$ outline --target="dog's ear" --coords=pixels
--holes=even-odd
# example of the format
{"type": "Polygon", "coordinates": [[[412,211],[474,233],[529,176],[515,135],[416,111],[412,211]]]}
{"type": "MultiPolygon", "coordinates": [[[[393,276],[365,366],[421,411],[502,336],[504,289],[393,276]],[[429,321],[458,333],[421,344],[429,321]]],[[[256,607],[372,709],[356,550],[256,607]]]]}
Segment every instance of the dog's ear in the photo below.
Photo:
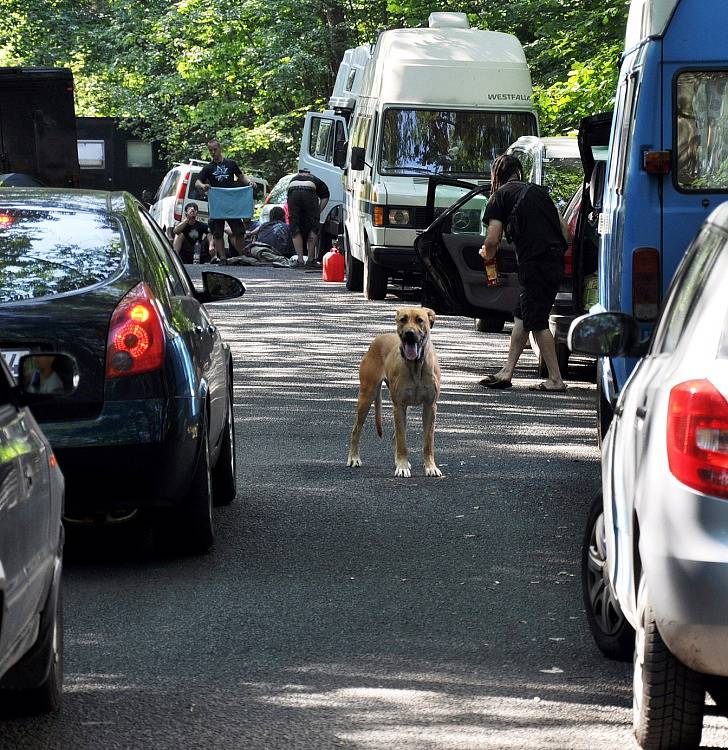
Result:
{"type": "Polygon", "coordinates": [[[396,310],[395,315],[395,323],[399,324],[399,320],[402,313],[402,309],[400,308],[396,310]]]}
{"type": "Polygon", "coordinates": [[[429,323],[429,327],[432,328],[434,327],[435,317],[436,319],[436,314],[433,310],[429,308],[425,308],[425,311],[428,317],[429,323]]]}

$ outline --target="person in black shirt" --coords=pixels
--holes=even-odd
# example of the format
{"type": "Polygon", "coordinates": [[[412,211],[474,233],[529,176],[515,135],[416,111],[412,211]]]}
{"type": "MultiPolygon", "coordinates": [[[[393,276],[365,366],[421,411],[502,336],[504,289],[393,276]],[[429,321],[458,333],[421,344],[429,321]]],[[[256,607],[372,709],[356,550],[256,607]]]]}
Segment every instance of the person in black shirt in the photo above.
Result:
{"type": "Polygon", "coordinates": [[[200,242],[200,261],[205,262],[209,257],[208,224],[197,220],[198,210],[196,204],[190,203],[185,208],[185,218],[175,226],[173,231],[174,237],[173,247],[184,263],[192,263],[194,259],[194,249],[196,244],[200,242]]]}
{"type": "MultiPolygon", "coordinates": [[[[245,175],[234,160],[224,158],[219,142],[215,139],[211,139],[208,144],[208,148],[213,160],[198,173],[195,185],[197,189],[205,193],[212,187],[229,188],[255,184],[254,180],[245,175]]],[[[210,229],[213,235],[215,255],[211,261],[226,263],[226,259],[224,243],[224,231],[226,220],[232,232],[232,241],[239,254],[245,254],[244,244],[245,230],[244,223],[241,219],[210,219],[210,229]]]]}
{"type": "Polygon", "coordinates": [[[307,266],[312,267],[316,265],[316,247],[320,224],[320,215],[327,204],[330,196],[329,190],[325,182],[311,174],[309,170],[301,169],[290,181],[287,190],[287,200],[289,212],[289,223],[295,249],[298,256],[298,265],[303,266],[303,247],[307,248],[307,266]]]}
{"type": "Polygon", "coordinates": [[[554,339],[549,328],[549,316],[562,280],[564,267],[563,257],[566,247],[558,211],[546,190],[542,186],[523,182],[521,162],[515,156],[503,155],[493,161],[491,173],[492,185],[490,198],[486,207],[483,223],[487,225],[486,239],[479,255],[488,260],[494,259],[503,233],[515,244],[519,268],[518,272],[521,289],[514,315],[514,324],[511,336],[507,361],[501,370],[482,379],[479,383],[487,388],[500,389],[509,388],[517,362],[528,340],[528,334],[532,331],[548,370],[549,378],[530,389],[545,391],[562,391],[566,389],[559,370],[554,339]]]}

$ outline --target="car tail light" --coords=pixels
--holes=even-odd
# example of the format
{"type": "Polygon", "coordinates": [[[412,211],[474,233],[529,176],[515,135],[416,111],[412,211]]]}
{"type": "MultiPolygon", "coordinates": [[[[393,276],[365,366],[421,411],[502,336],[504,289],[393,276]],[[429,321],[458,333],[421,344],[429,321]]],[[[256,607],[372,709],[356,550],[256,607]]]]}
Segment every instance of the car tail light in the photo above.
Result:
{"type": "Polygon", "coordinates": [[[564,256],[564,277],[573,277],[573,242],[569,241],[564,256]]]}
{"type": "Polygon", "coordinates": [[[143,281],[133,288],[119,303],[112,316],[107,341],[106,370],[106,378],[114,378],[143,373],[161,368],[164,358],[165,341],[161,318],[151,291],[143,281]]]}
{"type": "Polygon", "coordinates": [[[175,201],[174,210],[174,219],[177,221],[181,221],[183,217],[184,202],[186,195],[191,173],[188,170],[185,174],[183,179],[180,184],[175,201]]]}
{"type": "Polygon", "coordinates": [[[667,449],[670,470],[675,477],[684,484],[703,493],[728,499],[728,401],[707,379],[684,382],[674,387],[671,392],[668,406],[667,449]]]}
{"type": "Polygon", "coordinates": [[[660,261],[658,249],[652,248],[639,248],[633,252],[632,263],[632,288],[633,314],[636,319],[642,321],[649,321],[656,320],[659,311],[660,289],[660,261]]]}

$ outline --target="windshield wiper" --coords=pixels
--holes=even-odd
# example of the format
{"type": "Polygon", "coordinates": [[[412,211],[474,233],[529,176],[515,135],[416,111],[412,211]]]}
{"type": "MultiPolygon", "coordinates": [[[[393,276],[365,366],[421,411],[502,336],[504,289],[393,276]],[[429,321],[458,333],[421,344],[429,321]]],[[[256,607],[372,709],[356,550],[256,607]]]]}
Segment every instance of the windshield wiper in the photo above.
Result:
{"type": "Polygon", "coordinates": [[[394,172],[414,172],[418,174],[434,175],[438,174],[424,167],[411,166],[395,166],[393,167],[387,167],[383,173],[388,174],[394,172]]]}

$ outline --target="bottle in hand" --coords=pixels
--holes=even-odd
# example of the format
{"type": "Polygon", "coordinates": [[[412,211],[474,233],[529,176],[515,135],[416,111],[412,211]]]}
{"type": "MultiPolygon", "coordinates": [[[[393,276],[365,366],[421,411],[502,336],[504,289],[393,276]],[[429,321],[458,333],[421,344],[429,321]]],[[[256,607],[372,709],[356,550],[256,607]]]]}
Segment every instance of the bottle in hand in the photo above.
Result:
{"type": "Polygon", "coordinates": [[[484,267],[488,286],[497,286],[498,282],[497,267],[495,258],[489,260],[485,259],[484,262],[484,267]]]}

